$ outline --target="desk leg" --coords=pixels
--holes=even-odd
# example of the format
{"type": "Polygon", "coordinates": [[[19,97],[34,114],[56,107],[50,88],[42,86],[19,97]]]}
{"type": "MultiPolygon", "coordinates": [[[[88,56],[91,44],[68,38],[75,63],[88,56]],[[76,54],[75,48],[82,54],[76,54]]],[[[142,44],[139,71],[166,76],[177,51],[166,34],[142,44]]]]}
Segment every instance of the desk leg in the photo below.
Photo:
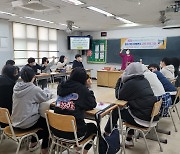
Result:
{"type": "Polygon", "coordinates": [[[122,108],[118,107],[119,121],[119,128],[120,130],[118,131],[122,133],[119,133],[119,138],[122,139],[122,148],[124,149],[121,149],[125,152],[123,153],[126,154],[125,147],[125,139],[123,133],[123,125],[121,117],[121,113],[120,112],[121,109],[122,108]]]}

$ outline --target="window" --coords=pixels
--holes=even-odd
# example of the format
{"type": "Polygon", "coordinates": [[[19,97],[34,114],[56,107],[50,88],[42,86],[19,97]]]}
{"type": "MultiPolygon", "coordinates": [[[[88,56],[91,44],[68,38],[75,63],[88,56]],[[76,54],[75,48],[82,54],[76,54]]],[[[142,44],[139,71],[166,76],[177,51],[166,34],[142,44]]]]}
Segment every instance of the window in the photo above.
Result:
{"type": "Polygon", "coordinates": [[[14,59],[16,63],[16,65],[24,65],[27,63],[27,59],[31,57],[35,58],[37,63],[41,62],[41,58],[46,57],[51,58],[49,57],[55,56],[56,58],[58,54],[57,47],[57,30],[48,28],[29,25],[18,23],[13,23],[13,29],[14,49],[14,59]]]}

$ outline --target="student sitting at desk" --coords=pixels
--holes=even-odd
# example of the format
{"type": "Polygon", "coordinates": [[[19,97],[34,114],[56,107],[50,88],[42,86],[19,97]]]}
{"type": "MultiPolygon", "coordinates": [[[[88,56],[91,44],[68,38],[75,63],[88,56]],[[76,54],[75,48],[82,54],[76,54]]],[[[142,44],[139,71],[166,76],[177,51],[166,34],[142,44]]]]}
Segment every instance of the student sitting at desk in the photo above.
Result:
{"type": "MultiPolygon", "coordinates": [[[[0,75],[0,107],[5,108],[7,108],[9,111],[11,115],[12,109],[12,102],[13,88],[18,78],[19,77],[17,68],[15,66],[9,65],[5,65],[2,70],[2,75],[0,75]]],[[[0,122],[0,125],[3,129],[6,125],[5,124],[1,124],[0,122]]]]}
{"type": "MultiPolygon", "coordinates": [[[[49,135],[47,126],[45,118],[41,117],[39,111],[39,109],[40,103],[44,102],[50,99],[52,95],[45,92],[37,86],[33,84],[35,77],[35,73],[32,68],[26,66],[22,68],[21,74],[22,82],[17,82],[14,88],[13,93],[13,102],[12,117],[11,115],[12,121],[12,125],[17,129],[24,129],[24,130],[28,129],[43,128],[37,132],[39,139],[43,139],[41,150],[42,154],[47,154],[48,152],[48,141],[49,135]]],[[[32,137],[30,147],[30,149],[34,149],[37,145],[37,141],[36,141],[35,137],[32,137]]]]}
{"type": "Polygon", "coordinates": [[[63,55],[61,55],[57,64],[57,66],[56,71],[61,72],[61,70],[66,70],[67,62],[67,57],[66,57],[63,55]]]}
{"type": "Polygon", "coordinates": [[[160,63],[161,69],[160,71],[168,80],[173,81],[175,78],[174,72],[175,72],[174,66],[171,64],[171,59],[166,57],[162,59],[160,63]]]}
{"type": "MultiPolygon", "coordinates": [[[[81,140],[84,140],[93,134],[97,134],[97,128],[95,124],[93,123],[85,123],[84,119],[84,115],[86,110],[90,110],[96,107],[96,100],[94,95],[92,91],[90,91],[87,87],[91,86],[90,85],[86,85],[92,83],[88,80],[88,76],[86,72],[83,68],[78,67],[72,70],[70,77],[66,82],[59,84],[57,91],[57,93],[59,96],[56,102],[56,104],[54,112],[56,113],[68,115],[72,115],[75,117],[77,126],[77,132],[78,138],[81,138],[81,140]],[[63,105],[66,104],[68,105],[63,105]]],[[[74,139],[74,133],[60,132],[56,129],[52,129],[54,134],[57,136],[68,139],[74,139]]],[[[85,149],[84,154],[88,152],[88,151],[91,147],[91,144],[85,145],[85,149]]]]}
{"type": "Polygon", "coordinates": [[[84,67],[82,63],[82,58],[80,54],[76,54],[75,56],[75,60],[73,62],[72,70],[73,69],[77,67],[85,68],[84,67]]]}
{"type": "MultiPolygon", "coordinates": [[[[47,57],[43,57],[42,59],[41,72],[44,73],[51,73],[52,71],[51,72],[51,67],[54,65],[55,57],[52,57],[53,59],[50,63],[47,57]]],[[[46,79],[43,79],[39,80],[38,84],[42,86],[41,87],[42,89],[47,88],[47,86],[48,80],[46,79]]]]}
{"type": "Polygon", "coordinates": [[[150,64],[148,67],[149,70],[155,73],[162,84],[164,88],[165,92],[169,92],[171,95],[172,102],[174,102],[176,93],[176,89],[174,85],[160,72],[160,68],[159,65],[155,64],[150,64]]]}
{"type": "MultiPolygon", "coordinates": [[[[132,63],[128,65],[124,72],[122,76],[122,86],[119,81],[116,86],[116,98],[120,100],[124,100],[129,102],[127,104],[128,108],[121,111],[121,115],[122,119],[130,124],[140,127],[148,127],[151,119],[151,114],[154,104],[157,100],[157,98],[155,97],[148,81],[144,78],[143,71],[141,64],[136,62],[137,63],[132,63]]],[[[133,137],[134,131],[135,130],[130,130],[126,139],[126,146],[133,146],[132,135],[133,137]]],[[[117,109],[112,112],[112,119],[113,125],[114,127],[117,123],[118,118],[119,118],[117,109]]],[[[110,133],[110,119],[106,125],[105,130],[106,134],[110,133]]],[[[157,115],[154,119],[154,122],[160,119],[157,115]]]]}
{"type": "Polygon", "coordinates": [[[34,57],[33,59],[32,57],[28,59],[28,64],[24,65],[30,67],[34,70],[34,71],[37,76],[38,73],[39,75],[38,70],[42,70],[42,67],[38,64],[36,63],[34,57]]]}

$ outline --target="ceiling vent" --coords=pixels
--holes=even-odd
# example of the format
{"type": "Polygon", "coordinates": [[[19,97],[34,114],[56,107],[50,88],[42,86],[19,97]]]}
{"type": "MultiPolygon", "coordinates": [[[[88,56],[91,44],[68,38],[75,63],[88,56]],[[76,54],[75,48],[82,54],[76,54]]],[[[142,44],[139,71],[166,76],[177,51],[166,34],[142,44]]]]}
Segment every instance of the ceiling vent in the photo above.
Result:
{"type": "Polygon", "coordinates": [[[12,4],[13,7],[18,7],[29,10],[33,11],[37,11],[39,12],[52,10],[52,8],[47,5],[43,4],[42,1],[43,0],[30,0],[27,2],[26,2],[22,0],[16,0],[18,1],[13,1],[12,4]]]}

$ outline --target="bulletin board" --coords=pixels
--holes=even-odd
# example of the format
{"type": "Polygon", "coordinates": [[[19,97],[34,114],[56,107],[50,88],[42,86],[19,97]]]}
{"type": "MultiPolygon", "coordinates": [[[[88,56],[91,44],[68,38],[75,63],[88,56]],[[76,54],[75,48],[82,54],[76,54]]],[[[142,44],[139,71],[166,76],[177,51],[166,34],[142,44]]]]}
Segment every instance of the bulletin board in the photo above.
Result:
{"type": "Polygon", "coordinates": [[[107,46],[107,40],[93,40],[92,43],[92,52],[91,56],[88,56],[87,58],[87,62],[90,63],[106,63],[107,46]]]}

